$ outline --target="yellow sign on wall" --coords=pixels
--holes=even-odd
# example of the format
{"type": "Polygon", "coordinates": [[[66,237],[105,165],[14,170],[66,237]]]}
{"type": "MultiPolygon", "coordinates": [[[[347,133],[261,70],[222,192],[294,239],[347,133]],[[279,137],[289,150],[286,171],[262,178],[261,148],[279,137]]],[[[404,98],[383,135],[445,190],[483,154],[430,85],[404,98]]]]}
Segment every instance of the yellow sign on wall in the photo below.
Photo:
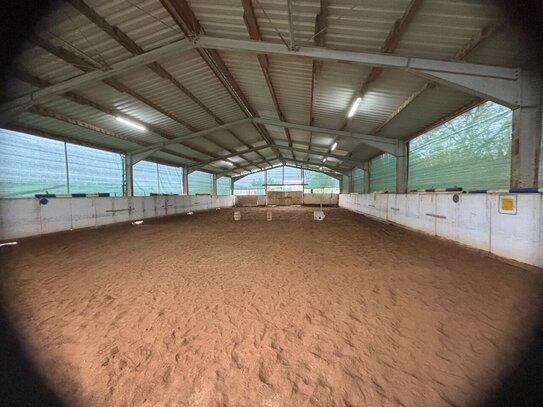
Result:
{"type": "Polygon", "coordinates": [[[498,212],[502,214],[516,215],[517,213],[517,205],[516,207],[517,200],[517,196],[515,195],[503,195],[499,197],[499,203],[498,212]]]}
{"type": "Polygon", "coordinates": [[[502,198],[501,201],[501,206],[502,210],[506,211],[510,211],[514,210],[514,200],[511,198],[502,198]]]}

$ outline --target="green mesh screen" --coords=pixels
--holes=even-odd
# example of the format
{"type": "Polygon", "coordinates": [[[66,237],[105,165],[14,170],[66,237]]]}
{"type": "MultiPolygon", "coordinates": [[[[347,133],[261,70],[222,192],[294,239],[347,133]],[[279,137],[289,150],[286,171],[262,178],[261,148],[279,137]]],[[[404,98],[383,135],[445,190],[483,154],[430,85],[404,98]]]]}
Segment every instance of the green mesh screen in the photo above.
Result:
{"type": "Polygon", "coordinates": [[[158,164],[158,175],[159,193],[163,194],[178,195],[181,193],[181,188],[182,182],[181,178],[182,176],[180,168],[176,167],[158,164]]]}
{"type": "Polygon", "coordinates": [[[69,177],[69,193],[110,193],[111,196],[123,196],[123,161],[121,155],[92,148],[71,144],[67,144],[68,167],[69,177]]]}
{"type": "Polygon", "coordinates": [[[355,169],[354,169],[352,173],[353,181],[353,193],[364,193],[364,170],[357,168],[355,169]]]}
{"type": "Polygon", "coordinates": [[[231,178],[229,177],[222,177],[217,180],[217,195],[232,195],[231,184],[231,178]]]}
{"type": "Polygon", "coordinates": [[[57,141],[1,129],[0,134],[0,197],[31,197],[38,193],[68,193],[64,143],[57,141]]]}
{"type": "Polygon", "coordinates": [[[296,168],[290,167],[285,166],[284,168],[283,166],[284,174],[284,184],[302,184],[302,172],[300,168],[296,168]]]}
{"type": "Polygon", "coordinates": [[[213,184],[213,177],[211,173],[200,171],[196,171],[188,174],[188,190],[190,195],[203,194],[212,194],[213,184]]]}
{"type": "Polygon", "coordinates": [[[133,166],[133,173],[134,195],[139,196],[148,196],[152,193],[158,193],[159,189],[158,182],[158,171],[157,164],[147,161],[140,161],[133,166]]]}
{"type": "Polygon", "coordinates": [[[511,161],[510,156],[512,125],[512,110],[491,102],[487,102],[411,141],[409,145],[409,166],[408,189],[462,187],[466,190],[501,188],[509,188],[510,182],[510,169],[511,161]]]}
{"type": "Polygon", "coordinates": [[[370,174],[370,191],[375,191],[373,192],[382,191],[395,192],[396,188],[396,158],[389,154],[383,154],[371,161],[370,174]]]}
{"type": "Polygon", "coordinates": [[[268,185],[268,191],[303,191],[302,178],[302,171],[300,168],[296,168],[287,166],[282,166],[283,174],[283,185],[268,185]]]}
{"type": "Polygon", "coordinates": [[[265,188],[264,186],[266,178],[266,171],[256,172],[258,173],[251,174],[239,180],[234,183],[234,195],[265,195],[265,188]]]}
{"type": "Polygon", "coordinates": [[[280,166],[267,170],[267,183],[270,184],[283,184],[283,166],[280,166]]]}
{"type": "Polygon", "coordinates": [[[304,187],[307,193],[313,191],[314,193],[329,192],[339,192],[339,181],[336,179],[326,174],[314,171],[308,170],[304,170],[304,187]]]}

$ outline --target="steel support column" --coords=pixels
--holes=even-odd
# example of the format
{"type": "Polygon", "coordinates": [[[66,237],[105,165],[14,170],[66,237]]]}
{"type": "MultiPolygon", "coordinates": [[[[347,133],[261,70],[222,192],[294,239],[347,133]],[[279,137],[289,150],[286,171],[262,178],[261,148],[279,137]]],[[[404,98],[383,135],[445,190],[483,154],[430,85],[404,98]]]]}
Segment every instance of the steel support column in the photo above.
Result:
{"type": "Polygon", "coordinates": [[[189,175],[187,166],[183,166],[185,167],[182,167],[182,183],[183,189],[182,191],[183,195],[189,195],[189,188],[188,175],[189,175]]]}
{"type": "Polygon", "coordinates": [[[216,196],[217,195],[219,194],[217,192],[218,190],[217,186],[218,178],[217,174],[212,174],[212,195],[216,196]]]}
{"type": "Polygon", "coordinates": [[[540,156],[542,125],[541,119],[542,113],[541,103],[542,89],[541,78],[534,75],[530,75],[524,72],[520,78],[520,107],[513,110],[512,140],[511,157],[511,187],[516,188],[538,187],[539,158],[540,156]]]}
{"type": "Polygon", "coordinates": [[[370,194],[370,166],[369,162],[365,162],[363,165],[364,173],[364,193],[368,194],[369,192],[370,194]]]}
{"type": "Polygon", "coordinates": [[[407,167],[408,162],[407,157],[407,143],[401,143],[401,147],[403,154],[396,157],[396,194],[403,194],[407,193],[407,183],[408,179],[407,178],[408,174],[407,167]]]}
{"type": "Polygon", "coordinates": [[[126,154],[124,157],[124,173],[125,177],[124,194],[126,196],[134,196],[133,185],[133,163],[131,154],[126,154]]]}

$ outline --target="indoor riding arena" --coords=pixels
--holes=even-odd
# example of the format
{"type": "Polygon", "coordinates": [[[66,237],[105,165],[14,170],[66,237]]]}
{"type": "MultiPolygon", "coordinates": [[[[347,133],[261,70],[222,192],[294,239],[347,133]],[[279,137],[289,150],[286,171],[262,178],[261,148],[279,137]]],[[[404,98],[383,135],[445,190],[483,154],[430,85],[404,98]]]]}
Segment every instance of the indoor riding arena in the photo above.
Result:
{"type": "Polygon", "coordinates": [[[62,0],[47,9],[20,47],[0,94],[0,404],[7,406],[420,406],[435,407],[538,406],[543,385],[543,223],[542,78],[523,28],[507,17],[514,12],[491,0],[222,0],[62,0]]]}

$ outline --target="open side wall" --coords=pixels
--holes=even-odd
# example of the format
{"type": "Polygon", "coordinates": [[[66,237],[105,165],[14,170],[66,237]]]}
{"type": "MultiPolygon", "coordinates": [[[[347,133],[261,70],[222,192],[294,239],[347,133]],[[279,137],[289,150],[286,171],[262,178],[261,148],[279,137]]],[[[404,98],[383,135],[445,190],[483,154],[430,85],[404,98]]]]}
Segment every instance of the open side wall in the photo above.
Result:
{"type": "Polygon", "coordinates": [[[484,250],[500,256],[543,268],[543,194],[509,194],[507,198],[516,199],[516,214],[502,213],[500,202],[502,195],[492,194],[468,194],[458,195],[460,201],[454,202],[450,194],[342,194],[339,198],[339,206],[349,210],[367,215],[376,219],[393,223],[434,236],[445,238],[478,249],[484,250]]]}
{"type": "Polygon", "coordinates": [[[8,240],[76,229],[91,227],[185,213],[192,211],[199,211],[222,207],[230,207],[234,205],[234,195],[221,196],[197,195],[195,196],[161,196],[139,197],[55,198],[48,199],[48,203],[44,205],[40,204],[40,200],[35,198],[7,199],[0,199],[0,240],[8,240]]]}

